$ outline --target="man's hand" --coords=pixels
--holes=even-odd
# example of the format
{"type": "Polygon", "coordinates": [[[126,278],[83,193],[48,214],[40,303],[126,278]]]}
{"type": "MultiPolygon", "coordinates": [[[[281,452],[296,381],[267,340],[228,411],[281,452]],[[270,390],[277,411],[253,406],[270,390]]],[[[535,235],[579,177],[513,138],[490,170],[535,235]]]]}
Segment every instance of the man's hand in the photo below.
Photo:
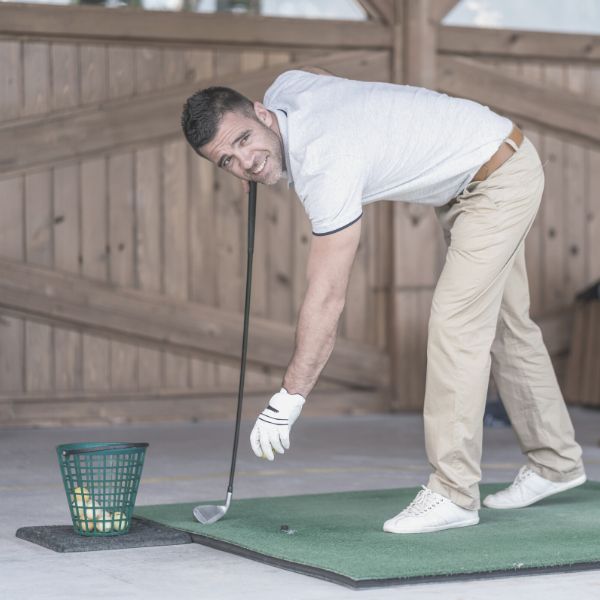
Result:
{"type": "Polygon", "coordinates": [[[268,405],[259,416],[251,433],[250,440],[252,448],[256,456],[274,461],[274,451],[281,454],[290,447],[289,435],[292,426],[298,417],[305,402],[305,398],[299,394],[289,394],[283,387],[280,392],[273,395],[268,405]]]}

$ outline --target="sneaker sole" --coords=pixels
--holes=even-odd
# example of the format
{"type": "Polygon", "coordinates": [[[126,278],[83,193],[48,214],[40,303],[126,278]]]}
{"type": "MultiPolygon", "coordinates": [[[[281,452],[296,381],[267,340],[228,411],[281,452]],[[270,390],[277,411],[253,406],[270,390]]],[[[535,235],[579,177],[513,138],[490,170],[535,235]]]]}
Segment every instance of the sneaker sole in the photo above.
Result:
{"type": "Polygon", "coordinates": [[[523,508],[536,503],[546,498],[584,484],[587,480],[586,474],[576,479],[569,482],[564,482],[559,489],[555,489],[551,491],[541,494],[539,494],[526,503],[498,506],[491,505],[486,502],[487,498],[482,501],[485,507],[499,510],[523,508]]]}
{"type": "Polygon", "coordinates": [[[471,521],[458,523],[456,524],[439,526],[435,527],[424,528],[418,531],[389,531],[384,529],[384,532],[403,535],[410,534],[429,533],[446,530],[448,529],[459,528],[476,525],[479,524],[479,518],[471,521]]]}

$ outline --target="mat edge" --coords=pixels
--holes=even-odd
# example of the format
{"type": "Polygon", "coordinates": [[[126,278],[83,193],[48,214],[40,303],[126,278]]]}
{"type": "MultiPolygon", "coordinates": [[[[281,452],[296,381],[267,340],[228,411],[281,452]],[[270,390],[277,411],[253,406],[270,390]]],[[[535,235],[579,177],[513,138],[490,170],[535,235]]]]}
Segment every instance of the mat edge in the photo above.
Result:
{"type": "Polygon", "coordinates": [[[417,584],[462,581],[470,581],[486,579],[499,579],[524,575],[574,572],[594,570],[600,570],[600,561],[596,562],[574,563],[570,565],[544,566],[510,570],[484,571],[448,575],[416,576],[403,578],[379,579],[365,579],[357,580],[329,570],[277,558],[224,541],[194,533],[190,533],[193,542],[208,547],[293,572],[314,577],[323,580],[341,585],[354,590],[368,589],[417,584]]]}

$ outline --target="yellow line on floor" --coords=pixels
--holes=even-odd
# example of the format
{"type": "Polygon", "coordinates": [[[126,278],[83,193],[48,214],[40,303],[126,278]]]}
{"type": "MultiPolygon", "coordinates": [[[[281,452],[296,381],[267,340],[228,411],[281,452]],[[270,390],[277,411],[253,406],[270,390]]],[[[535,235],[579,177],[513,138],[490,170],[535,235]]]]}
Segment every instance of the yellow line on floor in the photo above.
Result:
{"type": "MultiPolygon", "coordinates": [[[[308,467],[293,469],[274,469],[243,470],[236,473],[237,477],[269,477],[299,475],[303,474],[310,475],[317,475],[341,473],[357,473],[378,471],[393,472],[400,472],[407,471],[416,472],[429,471],[429,466],[425,463],[420,464],[409,464],[394,466],[377,465],[353,467],[308,467]]],[[[228,472],[223,471],[200,475],[183,474],[179,475],[152,477],[142,477],[141,485],[152,485],[172,482],[189,482],[220,478],[226,478],[228,472]]],[[[10,492],[29,491],[62,488],[59,483],[46,484],[28,484],[0,485],[0,492],[10,492]]],[[[486,463],[481,466],[486,470],[518,470],[522,463],[486,463]]]]}

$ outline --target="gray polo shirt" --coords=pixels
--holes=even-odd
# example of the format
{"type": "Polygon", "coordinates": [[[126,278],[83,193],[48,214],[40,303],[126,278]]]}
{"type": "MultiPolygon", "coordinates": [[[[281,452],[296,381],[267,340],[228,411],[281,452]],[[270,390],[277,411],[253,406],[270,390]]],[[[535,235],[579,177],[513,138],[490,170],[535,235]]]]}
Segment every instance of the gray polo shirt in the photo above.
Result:
{"type": "Polygon", "coordinates": [[[357,81],[294,70],[285,72],[277,78],[265,94],[264,105],[276,114],[282,135],[288,176],[309,217],[314,235],[325,235],[340,230],[356,221],[362,214],[362,205],[381,199],[421,203],[436,206],[443,205],[461,192],[482,164],[491,157],[511,131],[512,122],[475,102],[412,86],[357,81]]]}

